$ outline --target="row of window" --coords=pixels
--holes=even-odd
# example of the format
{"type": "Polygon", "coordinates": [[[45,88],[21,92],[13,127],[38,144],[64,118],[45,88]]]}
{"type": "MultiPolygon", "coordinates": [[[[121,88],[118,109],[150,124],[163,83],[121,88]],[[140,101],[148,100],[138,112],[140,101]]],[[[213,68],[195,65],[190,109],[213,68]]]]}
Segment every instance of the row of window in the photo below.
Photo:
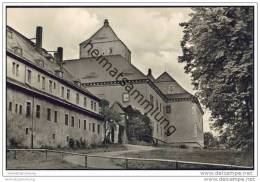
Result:
{"type": "MultiPolygon", "coordinates": [[[[30,117],[31,115],[31,102],[26,102],[26,117],[30,117]]],[[[41,118],[41,106],[37,104],[36,107],[36,115],[35,113],[36,118],[41,118]]],[[[47,108],[47,119],[48,121],[52,121],[52,112],[50,108],[47,108]]],[[[95,127],[96,129],[95,123],[89,123],[89,131],[95,132],[96,131],[95,127]]],[[[54,113],[54,122],[58,122],[58,111],[55,110],[54,113]]],[[[69,115],[67,114],[65,114],[65,125],[69,126],[69,115]]],[[[74,127],[75,125],[75,117],[73,116],[71,116],[71,127],[74,127]]],[[[83,127],[85,131],[87,127],[86,120],[83,121],[83,127]]],[[[100,131],[100,126],[101,125],[97,124],[97,132],[99,135],[100,131]]],[[[9,102],[9,111],[12,111],[12,102],[9,102]]],[[[22,105],[19,105],[19,114],[22,114],[22,105]]],[[[18,104],[16,104],[15,107],[15,113],[18,113],[18,104]]],[[[81,126],[81,121],[79,118],[78,123],[78,128],[82,127],[81,126]]]]}
{"type": "MultiPolygon", "coordinates": [[[[125,102],[129,102],[130,100],[130,98],[129,93],[123,93],[122,96],[122,101],[125,102]]],[[[156,108],[159,108],[161,113],[162,110],[162,106],[161,102],[160,105],[157,99],[156,101],[156,108]]],[[[150,102],[154,107],[154,98],[151,94],[150,97],[150,102]]],[[[170,106],[166,106],[166,113],[170,113],[171,111],[171,110],[170,106]]]]}
{"type": "MultiPolygon", "coordinates": [[[[40,74],[38,74],[37,77],[37,82],[41,85],[41,89],[44,90],[46,90],[46,77],[40,74]]],[[[53,93],[53,91],[57,88],[56,83],[56,82],[50,79],[49,78],[48,85],[48,89],[49,93],[53,93]]],[[[20,76],[19,73],[19,64],[18,64],[14,62],[12,64],[12,72],[16,77],[20,76]]],[[[32,82],[32,70],[28,69],[26,71],[26,83],[31,84],[32,82]]],[[[95,101],[91,100],[91,104],[90,109],[94,111],[97,111],[97,104],[95,101]]],[[[69,100],[71,99],[71,90],[67,88],[66,91],[66,99],[69,100]]],[[[63,86],[61,86],[61,97],[64,98],[65,98],[65,87],[63,86]]],[[[76,104],[80,104],[80,94],[78,93],[76,93],[76,104]]],[[[83,107],[87,108],[87,97],[83,97],[83,107]]]]}
{"type": "MultiPolygon", "coordinates": [[[[15,107],[15,113],[17,113],[22,114],[22,105],[21,104],[17,104],[16,102],[15,107]]],[[[13,103],[11,102],[9,102],[8,109],[10,111],[14,110],[13,109],[13,103]]]]}
{"type": "MultiPolygon", "coordinates": [[[[129,102],[130,101],[130,97],[128,93],[123,93],[122,98],[123,98],[123,102],[129,102]]],[[[157,108],[161,109],[159,110],[162,111],[162,106],[161,102],[160,105],[157,99],[156,101],[156,108],[157,108]]],[[[154,107],[154,99],[153,95],[150,95],[150,102],[154,107]]]]}
{"type": "MultiPolygon", "coordinates": [[[[69,115],[67,114],[65,114],[65,125],[69,126],[69,124],[71,127],[75,127],[75,117],[73,116],[70,117],[70,124],[69,123],[69,115]]],[[[96,130],[99,135],[100,132],[100,126],[98,123],[96,126],[96,123],[88,123],[89,125],[88,127],[89,131],[96,132],[96,130]]],[[[83,129],[86,130],[87,128],[87,121],[85,120],[83,120],[83,129]]],[[[81,128],[81,119],[78,119],[78,128],[81,128]]]]}

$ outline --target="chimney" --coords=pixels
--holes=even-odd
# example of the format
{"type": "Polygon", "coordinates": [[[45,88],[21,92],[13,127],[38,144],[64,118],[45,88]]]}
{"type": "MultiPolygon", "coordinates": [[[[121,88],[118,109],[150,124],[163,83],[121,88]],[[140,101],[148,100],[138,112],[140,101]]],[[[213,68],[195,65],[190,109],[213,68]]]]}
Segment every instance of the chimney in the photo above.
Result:
{"type": "Polygon", "coordinates": [[[146,76],[152,76],[152,71],[150,67],[148,70],[148,75],[146,76]]]}
{"type": "Polygon", "coordinates": [[[148,70],[147,78],[151,79],[150,80],[154,81],[154,79],[152,75],[152,71],[150,67],[148,70]]]}
{"type": "Polygon", "coordinates": [[[42,27],[41,26],[37,26],[36,29],[36,48],[37,50],[41,50],[42,46],[42,27]]]}
{"type": "Polygon", "coordinates": [[[106,26],[106,28],[109,24],[108,19],[105,19],[104,22],[104,26],[106,26]]]}
{"type": "Polygon", "coordinates": [[[57,61],[57,64],[61,66],[63,62],[63,48],[62,47],[58,47],[57,50],[58,57],[57,55],[58,58],[57,61]]]}
{"type": "Polygon", "coordinates": [[[55,52],[54,55],[54,59],[55,63],[57,63],[58,65],[59,61],[59,57],[58,52],[55,52]]]}

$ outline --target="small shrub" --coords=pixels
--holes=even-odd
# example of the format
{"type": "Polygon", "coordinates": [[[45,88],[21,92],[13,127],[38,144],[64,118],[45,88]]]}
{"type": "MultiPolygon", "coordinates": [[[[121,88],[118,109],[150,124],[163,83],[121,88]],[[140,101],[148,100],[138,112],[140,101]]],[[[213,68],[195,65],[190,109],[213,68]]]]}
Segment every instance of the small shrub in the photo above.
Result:
{"type": "Polygon", "coordinates": [[[86,148],[86,144],[85,139],[84,141],[81,137],[80,139],[80,147],[82,148],[86,148]]]}
{"type": "Polygon", "coordinates": [[[17,148],[18,147],[18,143],[14,137],[13,137],[9,139],[10,144],[10,148],[17,148]]]}
{"type": "Polygon", "coordinates": [[[75,143],[72,137],[71,139],[70,137],[69,142],[69,146],[70,148],[74,148],[74,145],[75,143]]]}
{"type": "Polygon", "coordinates": [[[76,140],[75,144],[76,142],[76,147],[79,148],[81,148],[81,144],[79,140],[76,139],[75,142],[76,140]]]}
{"type": "Polygon", "coordinates": [[[51,150],[55,148],[52,147],[47,145],[43,145],[43,144],[39,147],[42,149],[50,149],[51,150]]]}
{"type": "Polygon", "coordinates": [[[179,148],[186,149],[188,148],[188,146],[184,144],[181,144],[179,147],[179,148]]]}
{"type": "Polygon", "coordinates": [[[96,143],[92,143],[91,145],[90,143],[91,148],[96,148],[97,146],[97,144],[96,143]]]}

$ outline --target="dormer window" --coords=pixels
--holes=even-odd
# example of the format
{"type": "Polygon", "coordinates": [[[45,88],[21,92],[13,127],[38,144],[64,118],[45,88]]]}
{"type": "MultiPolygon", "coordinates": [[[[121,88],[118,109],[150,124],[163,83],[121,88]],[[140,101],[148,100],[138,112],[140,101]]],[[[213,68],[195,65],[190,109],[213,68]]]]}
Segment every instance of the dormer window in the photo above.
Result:
{"type": "Polygon", "coordinates": [[[15,54],[22,56],[22,49],[19,47],[14,47],[12,48],[15,54]]]}
{"type": "Polygon", "coordinates": [[[7,37],[9,38],[13,38],[13,32],[9,30],[7,30],[7,37]]]}
{"type": "Polygon", "coordinates": [[[63,72],[60,70],[55,70],[55,75],[61,78],[63,78],[63,72]]]}
{"type": "Polygon", "coordinates": [[[36,59],[35,61],[37,65],[40,65],[38,66],[44,67],[44,61],[39,59],[36,59]]]}
{"type": "Polygon", "coordinates": [[[75,80],[74,83],[76,85],[80,87],[81,87],[81,82],[77,80],[75,80]]]}

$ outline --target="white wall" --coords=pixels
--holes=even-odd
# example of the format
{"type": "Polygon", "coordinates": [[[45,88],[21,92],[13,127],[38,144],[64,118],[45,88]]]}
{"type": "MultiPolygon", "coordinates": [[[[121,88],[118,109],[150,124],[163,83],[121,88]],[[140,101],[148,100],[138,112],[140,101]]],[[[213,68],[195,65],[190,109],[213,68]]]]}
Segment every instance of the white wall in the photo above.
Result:
{"type": "Polygon", "coordinates": [[[28,85],[36,89],[52,95],[71,103],[80,106],[80,107],[91,111],[97,113],[99,113],[99,103],[93,99],[88,96],[76,91],[71,87],[66,86],[58,81],[42,73],[37,70],[33,69],[18,61],[9,56],[7,56],[7,77],[28,85]],[[14,74],[13,75],[12,69],[13,63],[18,64],[19,66],[19,71],[18,75],[14,74]],[[27,74],[28,74],[27,70],[31,70],[31,83],[28,83],[27,78],[27,74]],[[96,103],[96,110],[91,109],[91,100],[96,103]],[[45,78],[45,89],[42,89],[42,76],[46,77],[45,78]],[[53,81],[52,86],[52,93],[50,92],[49,87],[49,80],[53,81]],[[64,86],[64,98],[61,97],[61,86],[64,86]],[[76,103],[76,93],[78,93],[80,97],[79,102],[79,104],[76,103]],[[67,89],[70,89],[70,99],[66,99],[67,93],[67,89]],[[84,97],[88,98],[87,99],[87,107],[84,107],[84,97]],[[38,75],[40,75],[40,82],[38,82],[38,75]],[[54,81],[56,85],[55,90],[54,88],[54,81]]]}

